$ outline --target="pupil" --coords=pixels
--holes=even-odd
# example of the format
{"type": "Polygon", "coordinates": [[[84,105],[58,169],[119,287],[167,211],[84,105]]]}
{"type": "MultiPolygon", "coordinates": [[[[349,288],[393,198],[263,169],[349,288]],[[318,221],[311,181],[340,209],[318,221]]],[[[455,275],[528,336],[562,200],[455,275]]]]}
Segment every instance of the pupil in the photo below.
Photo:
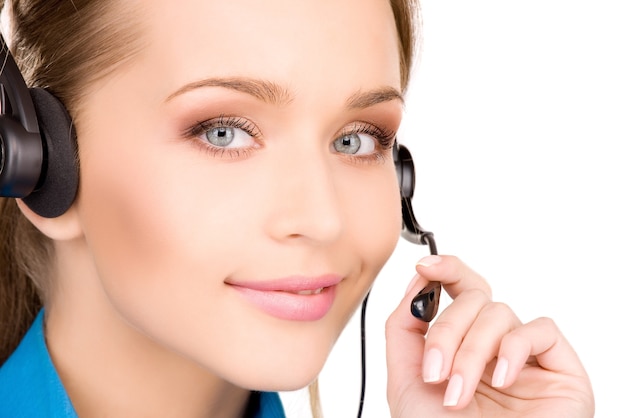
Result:
{"type": "Polygon", "coordinates": [[[351,142],[349,138],[343,138],[342,141],[342,145],[347,146],[348,146],[352,143],[351,142]]]}
{"type": "Polygon", "coordinates": [[[225,137],[227,134],[226,128],[219,128],[217,134],[218,137],[225,137]]]}

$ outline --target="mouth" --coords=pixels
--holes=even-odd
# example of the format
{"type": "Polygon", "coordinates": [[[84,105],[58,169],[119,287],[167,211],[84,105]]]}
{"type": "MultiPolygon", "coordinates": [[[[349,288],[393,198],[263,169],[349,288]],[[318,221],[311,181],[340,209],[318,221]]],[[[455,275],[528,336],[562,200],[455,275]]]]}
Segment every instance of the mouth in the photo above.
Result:
{"type": "Polygon", "coordinates": [[[268,281],[235,282],[227,284],[237,291],[246,302],[265,313],[276,318],[291,321],[315,321],[324,317],[330,310],[335,299],[337,286],[342,278],[333,274],[315,277],[292,277],[268,281]]]}
{"type": "Polygon", "coordinates": [[[322,291],[326,288],[317,288],[319,289],[311,290],[304,290],[296,292],[297,295],[316,295],[322,293],[322,291]]]}

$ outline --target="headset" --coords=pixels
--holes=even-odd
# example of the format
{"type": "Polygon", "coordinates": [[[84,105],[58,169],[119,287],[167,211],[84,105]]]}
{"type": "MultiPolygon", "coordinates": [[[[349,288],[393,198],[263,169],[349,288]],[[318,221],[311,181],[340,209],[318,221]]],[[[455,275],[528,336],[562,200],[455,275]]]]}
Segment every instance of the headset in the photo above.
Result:
{"type": "Polygon", "coordinates": [[[67,211],[74,201],[78,188],[78,164],[76,138],[71,119],[63,104],[47,90],[39,88],[28,88],[2,36],[0,34],[0,107],[0,196],[7,197],[21,198],[28,207],[39,215],[48,218],[58,217],[67,211]]]}
{"type": "MultiPolygon", "coordinates": [[[[401,234],[404,239],[415,244],[422,245],[428,245],[431,255],[438,254],[437,248],[433,233],[425,230],[420,226],[416,219],[412,206],[412,200],[415,188],[415,171],[413,159],[408,149],[402,145],[398,145],[397,140],[394,149],[394,162],[399,183],[401,196],[403,225],[401,234]]],[[[429,323],[436,316],[438,308],[441,286],[440,282],[431,282],[428,286],[420,291],[413,299],[411,305],[411,312],[415,317],[429,323]]]]}
{"type": "MultiPolygon", "coordinates": [[[[55,218],[66,212],[75,200],[79,183],[79,167],[76,136],[72,121],[64,105],[52,94],[43,88],[28,88],[12,56],[4,39],[0,33],[0,107],[0,196],[5,197],[21,198],[28,207],[42,217],[55,218]]],[[[395,141],[393,151],[393,158],[400,188],[403,221],[402,236],[412,243],[429,246],[431,254],[437,254],[433,233],[424,230],[417,222],[411,203],[415,188],[415,170],[412,156],[407,148],[395,141]]],[[[414,316],[426,322],[431,321],[437,313],[441,284],[433,281],[415,296],[411,304],[411,311],[414,316]]],[[[363,406],[365,387],[365,314],[369,292],[363,301],[361,315],[361,358],[362,374],[361,397],[358,415],[360,417],[363,406]]]]}
{"type": "MultiPolygon", "coordinates": [[[[437,248],[433,233],[423,229],[416,220],[412,206],[412,200],[415,188],[415,169],[413,159],[408,149],[404,146],[395,141],[393,151],[393,158],[400,189],[403,222],[401,236],[409,242],[420,245],[428,245],[431,255],[438,254],[437,248]]],[[[441,282],[430,282],[424,289],[420,290],[412,300],[410,309],[413,316],[425,322],[431,322],[435,317],[438,310],[441,291],[441,282]]],[[[364,405],[366,381],[366,329],[365,325],[367,304],[370,295],[369,291],[362,302],[360,323],[361,345],[361,384],[360,399],[357,418],[361,418],[364,405]]]]}

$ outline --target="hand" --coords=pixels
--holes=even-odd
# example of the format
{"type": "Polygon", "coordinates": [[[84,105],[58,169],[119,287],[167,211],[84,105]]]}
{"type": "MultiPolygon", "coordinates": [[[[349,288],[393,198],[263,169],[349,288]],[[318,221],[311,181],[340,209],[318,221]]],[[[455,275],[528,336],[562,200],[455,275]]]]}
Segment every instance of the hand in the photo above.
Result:
{"type": "Polygon", "coordinates": [[[551,319],[542,318],[523,325],[507,305],[492,301],[490,288],[486,281],[453,256],[428,256],[415,266],[418,274],[399,306],[388,319],[386,329],[387,349],[388,385],[387,395],[392,417],[397,418],[412,417],[486,417],[501,418],[512,417],[581,418],[594,417],[594,402],[590,381],[577,355],[551,319]],[[455,300],[439,316],[431,326],[413,317],[410,312],[410,301],[426,285],[428,281],[440,281],[448,294],[455,300]]]}

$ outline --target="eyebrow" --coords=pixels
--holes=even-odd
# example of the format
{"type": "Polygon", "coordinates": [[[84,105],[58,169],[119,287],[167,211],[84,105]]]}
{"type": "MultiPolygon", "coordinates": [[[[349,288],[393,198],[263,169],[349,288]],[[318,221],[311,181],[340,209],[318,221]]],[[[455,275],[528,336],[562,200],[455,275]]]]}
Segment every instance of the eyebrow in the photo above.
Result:
{"type": "Polygon", "coordinates": [[[171,100],[176,97],[197,89],[209,87],[221,87],[245,93],[270,104],[279,105],[289,104],[294,98],[287,89],[275,83],[263,80],[241,77],[234,77],[224,78],[218,77],[216,78],[210,78],[193,82],[185,85],[167,97],[166,102],[171,100]]]}
{"type": "MultiPolygon", "coordinates": [[[[221,87],[241,92],[252,96],[267,103],[279,106],[288,104],[293,101],[294,97],[292,93],[286,88],[278,84],[265,80],[242,77],[230,77],[226,78],[216,77],[197,81],[187,84],[177,90],[166,98],[166,102],[170,101],[174,98],[194,90],[209,87],[221,87]]],[[[369,107],[379,103],[395,100],[399,100],[404,103],[403,95],[393,87],[384,87],[364,92],[358,91],[347,99],[346,106],[350,109],[360,109],[369,107]]]]}
{"type": "Polygon", "coordinates": [[[373,106],[379,103],[395,100],[399,100],[404,105],[404,99],[401,93],[397,89],[390,87],[381,88],[365,92],[358,92],[349,97],[346,103],[348,108],[353,109],[361,109],[373,106]]]}

